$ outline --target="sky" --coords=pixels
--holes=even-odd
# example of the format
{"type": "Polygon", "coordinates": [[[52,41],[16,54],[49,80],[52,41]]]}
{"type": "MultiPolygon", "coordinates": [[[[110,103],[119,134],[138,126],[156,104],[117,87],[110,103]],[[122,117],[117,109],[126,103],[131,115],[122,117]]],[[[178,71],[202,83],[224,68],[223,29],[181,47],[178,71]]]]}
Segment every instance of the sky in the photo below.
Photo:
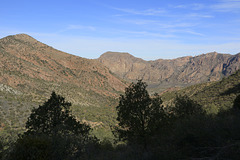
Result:
{"type": "Polygon", "coordinates": [[[221,53],[236,54],[240,52],[240,0],[1,0],[0,7],[0,38],[10,35],[25,33],[46,44],[68,53],[91,59],[97,58],[106,51],[127,52],[135,56],[146,60],[163,59],[171,59],[184,56],[194,56],[215,51],[221,53]]]}

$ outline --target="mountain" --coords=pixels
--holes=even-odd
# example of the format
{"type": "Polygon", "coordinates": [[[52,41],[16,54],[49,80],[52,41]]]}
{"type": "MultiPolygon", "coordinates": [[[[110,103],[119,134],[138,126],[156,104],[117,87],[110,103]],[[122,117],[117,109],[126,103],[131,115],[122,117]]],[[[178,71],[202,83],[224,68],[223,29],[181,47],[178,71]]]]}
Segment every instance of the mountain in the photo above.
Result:
{"type": "Polygon", "coordinates": [[[167,60],[161,59],[156,60],[152,61],[146,61],[142,59],[134,57],[128,53],[110,52],[106,52],[98,58],[98,61],[103,64],[119,77],[129,81],[134,81],[137,79],[142,79],[148,83],[150,88],[154,88],[163,89],[179,86],[188,86],[194,84],[201,83],[209,81],[217,81],[222,79],[222,78],[230,75],[240,68],[240,54],[233,55],[227,54],[222,54],[214,52],[193,57],[190,56],[167,60]]]}
{"type": "Polygon", "coordinates": [[[213,113],[217,113],[218,111],[231,108],[236,97],[236,96],[240,94],[240,70],[239,70],[227,77],[222,79],[221,81],[213,82],[208,82],[190,86],[183,89],[172,91],[168,91],[162,94],[162,97],[165,102],[170,103],[172,102],[176,95],[186,95],[203,106],[208,112],[213,113]]]}
{"type": "Polygon", "coordinates": [[[3,123],[6,125],[14,126],[23,126],[28,114],[30,113],[31,108],[35,107],[39,104],[43,103],[50,95],[53,90],[64,97],[73,104],[72,111],[78,118],[96,122],[109,121],[113,115],[111,105],[116,103],[116,99],[126,86],[126,82],[118,78],[108,70],[109,69],[96,60],[92,60],[83,58],[62,52],[42,43],[31,37],[25,34],[18,34],[0,39],[0,120],[0,124],[3,123]]]}
{"type": "Polygon", "coordinates": [[[41,81],[52,83],[53,86],[47,89],[53,88],[59,84],[70,84],[76,87],[99,94],[107,96],[118,96],[117,91],[123,91],[125,84],[121,80],[117,78],[105,67],[95,60],[91,60],[68,54],[57,50],[42,43],[27,35],[23,34],[18,35],[10,36],[4,38],[0,40],[0,51],[1,55],[0,60],[0,72],[1,76],[0,79],[0,83],[7,85],[25,93],[33,90],[38,93],[46,91],[46,88],[39,86],[41,81]]]}
{"type": "MultiPolygon", "coordinates": [[[[189,94],[193,99],[200,100],[204,106],[208,103],[206,96],[213,95],[218,92],[213,89],[217,87],[222,93],[230,93],[235,92],[238,88],[238,79],[224,83],[218,85],[216,81],[233,73],[239,68],[239,54],[235,55],[212,53],[202,55],[194,57],[184,57],[171,60],[163,60],[147,61],[133,56],[127,53],[118,53],[108,52],[102,55],[99,59],[93,60],[83,58],[60,51],[40,42],[33,38],[25,34],[19,34],[0,39],[0,131],[3,128],[10,128],[18,131],[22,131],[25,123],[32,109],[48,99],[52,91],[63,96],[72,103],[72,112],[78,119],[88,123],[94,127],[95,134],[99,137],[106,136],[111,136],[109,125],[115,125],[116,115],[115,107],[118,101],[119,94],[123,92],[129,81],[134,81],[141,78],[149,84],[150,90],[159,91],[169,88],[163,95],[164,99],[171,101],[172,97],[177,93],[176,88],[193,84],[210,81],[210,83],[206,83],[181,90],[178,92],[189,94]],[[213,88],[205,88],[211,86],[213,88]],[[208,90],[212,92],[204,92],[208,90]]],[[[218,105],[217,100],[226,106],[229,101],[225,97],[223,103],[216,97],[211,99],[213,105],[218,105]]],[[[230,101],[236,95],[235,93],[230,96],[230,101]]],[[[218,96],[218,94],[214,97],[229,96],[229,94],[218,96]]]]}

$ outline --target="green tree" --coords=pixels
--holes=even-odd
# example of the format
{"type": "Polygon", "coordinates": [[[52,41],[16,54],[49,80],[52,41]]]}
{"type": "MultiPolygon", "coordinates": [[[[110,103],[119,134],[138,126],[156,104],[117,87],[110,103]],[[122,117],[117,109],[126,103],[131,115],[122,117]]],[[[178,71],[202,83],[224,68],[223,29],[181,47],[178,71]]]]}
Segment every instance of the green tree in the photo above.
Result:
{"type": "Polygon", "coordinates": [[[197,103],[189,98],[188,96],[184,95],[185,96],[178,95],[175,100],[173,109],[173,113],[174,113],[176,117],[180,118],[184,118],[192,115],[201,114],[205,113],[205,112],[202,108],[202,106],[197,103]]]}
{"type": "Polygon", "coordinates": [[[53,136],[61,134],[71,133],[75,134],[88,135],[90,130],[89,126],[85,124],[82,124],[75,119],[70,113],[70,109],[71,103],[65,101],[65,98],[59,95],[58,94],[57,96],[55,92],[52,92],[50,99],[44,103],[45,104],[39,106],[39,108],[33,109],[31,114],[27,121],[26,126],[27,131],[26,134],[34,135],[37,134],[45,134],[49,136],[53,136]]]}
{"type": "Polygon", "coordinates": [[[22,135],[18,139],[10,154],[8,159],[21,160],[30,160],[35,159],[44,160],[48,159],[51,160],[55,160],[76,159],[82,157],[86,152],[88,146],[95,146],[97,143],[97,139],[91,136],[89,132],[91,129],[88,125],[82,124],[73,117],[70,113],[70,109],[71,103],[65,101],[65,100],[62,96],[58,95],[54,92],[52,92],[50,99],[36,109],[33,109],[31,114],[27,121],[26,126],[27,131],[22,135]]]}
{"type": "Polygon", "coordinates": [[[153,98],[150,97],[148,91],[146,90],[147,84],[141,80],[136,83],[131,83],[130,86],[125,89],[125,95],[121,95],[120,98],[119,104],[116,109],[117,109],[117,120],[119,121],[118,126],[116,130],[121,140],[127,140],[128,142],[141,143],[146,147],[148,138],[158,129],[166,117],[163,107],[161,99],[156,93],[153,98]]]}

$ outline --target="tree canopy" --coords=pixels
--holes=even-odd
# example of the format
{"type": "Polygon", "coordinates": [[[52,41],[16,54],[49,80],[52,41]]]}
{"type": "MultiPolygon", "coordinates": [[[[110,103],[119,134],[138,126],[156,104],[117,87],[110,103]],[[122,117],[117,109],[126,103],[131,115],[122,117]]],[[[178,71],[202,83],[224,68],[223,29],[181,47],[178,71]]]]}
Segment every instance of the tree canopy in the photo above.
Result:
{"type": "Polygon", "coordinates": [[[131,83],[130,86],[125,89],[125,95],[121,95],[120,98],[119,104],[116,109],[117,109],[117,116],[118,114],[117,120],[119,121],[117,129],[117,133],[119,134],[119,138],[124,140],[128,140],[128,142],[136,142],[145,143],[146,146],[147,137],[151,135],[158,128],[160,124],[164,119],[166,115],[163,109],[162,103],[161,99],[156,93],[152,99],[146,89],[147,84],[141,80],[136,83],[131,83]]]}
{"type": "Polygon", "coordinates": [[[90,127],[85,124],[82,124],[75,119],[70,113],[70,109],[71,103],[65,101],[65,98],[59,95],[58,94],[57,96],[55,92],[52,92],[50,99],[44,103],[45,104],[39,106],[39,108],[33,109],[31,114],[26,124],[26,128],[27,130],[26,134],[45,134],[49,136],[52,136],[58,134],[71,133],[76,134],[80,134],[84,135],[89,133],[90,129],[90,127]]]}
{"type": "Polygon", "coordinates": [[[20,136],[12,150],[8,159],[20,160],[31,159],[44,159],[55,160],[76,159],[82,156],[87,154],[86,151],[88,145],[96,146],[98,141],[95,136],[91,136],[89,132],[91,129],[88,125],[82,124],[73,117],[70,113],[70,109],[71,103],[65,101],[65,100],[62,96],[58,95],[54,92],[52,92],[50,99],[45,102],[44,104],[33,110],[26,124],[26,128],[27,130],[24,134],[20,136]]]}

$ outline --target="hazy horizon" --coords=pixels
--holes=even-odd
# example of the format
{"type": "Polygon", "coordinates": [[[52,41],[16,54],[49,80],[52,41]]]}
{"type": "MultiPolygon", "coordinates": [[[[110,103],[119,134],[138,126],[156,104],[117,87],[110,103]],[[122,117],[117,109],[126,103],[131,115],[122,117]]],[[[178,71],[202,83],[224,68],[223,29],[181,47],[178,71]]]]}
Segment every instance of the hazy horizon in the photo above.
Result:
{"type": "MultiPolygon", "coordinates": [[[[84,57],[80,55],[72,53],[62,50],[59,49],[47,44],[44,42],[40,41],[41,43],[45,43],[44,44],[54,48],[54,49],[59,50],[68,54],[74,55],[77,56],[84,58],[91,59],[96,59],[100,58],[100,56],[108,52],[117,53],[126,53],[131,55],[137,58],[144,59],[142,60],[148,61],[152,61],[160,59],[167,60],[175,59],[189,56],[192,57],[199,56],[205,54],[213,53],[215,52],[219,54],[228,54],[232,55],[239,54],[240,52],[236,53],[222,53],[214,51],[210,52],[203,53],[199,54],[189,55],[185,55],[181,56],[181,54],[179,57],[165,58],[157,58],[157,57],[154,59],[147,59],[140,57],[136,56],[137,54],[126,52],[122,51],[124,52],[118,51],[106,51],[102,53],[100,53],[97,57],[93,58],[84,57]]],[[[0,37],[0,39],[10,36],[13,36],[18,34],[13,34],[15,35],[10,35],[2,37],[0,37]]],[[[27,35],[39,41],[39,40],[30,35],[26,34],[26,35],[27,35]]],[[[20,34],[24,34],[26,33],[18,33],[20,34]]]]}
{"type": "Polygon", "coordinates": [[[10,35],[22,33],[28,34],[38,40],[59,50],[82,57],[92,59],[98,58],[102,54],[107,51],[120,52],[127,52],[135,56],[146,60],[165,59],[171,59],[186,56],[194,56],[215,51],[219,53],[236,54],[240,52],[240,0],[215,0],[209,1],[205,0],[161,1],[152,0],[148,1],[125,1],[114,1],[104,0],[100,2],[96,0],[87,0],[79,1],[75,0],[65,1],[48,1],[44,0],[40,2],[26,0],[22,1],[3,1],[1,5],[0,16],[1,14],[0,38],[10,35]]]}

